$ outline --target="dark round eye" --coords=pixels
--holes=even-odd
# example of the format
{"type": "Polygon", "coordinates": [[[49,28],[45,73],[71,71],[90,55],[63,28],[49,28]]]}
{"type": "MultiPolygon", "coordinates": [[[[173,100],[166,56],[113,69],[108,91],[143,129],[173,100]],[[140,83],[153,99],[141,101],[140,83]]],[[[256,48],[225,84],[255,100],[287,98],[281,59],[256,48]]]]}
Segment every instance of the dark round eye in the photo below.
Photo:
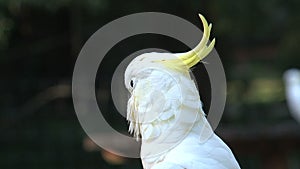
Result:
{"type": "Polygon", "coordinates": [[[133,80],[130,81],[130,86],[133,87],[134,85],[133,80]]]}

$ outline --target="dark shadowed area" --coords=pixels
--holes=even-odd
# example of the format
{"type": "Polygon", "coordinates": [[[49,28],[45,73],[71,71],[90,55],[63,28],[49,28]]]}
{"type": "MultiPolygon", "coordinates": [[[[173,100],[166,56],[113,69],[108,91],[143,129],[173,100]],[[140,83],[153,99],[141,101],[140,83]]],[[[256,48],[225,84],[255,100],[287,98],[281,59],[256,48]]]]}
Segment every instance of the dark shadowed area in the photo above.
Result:
{"type": "MultiPolygon", "coordinates": [[[[88,138],[79,123],[73,107],[71,87],[73,69],[78,55],[83,45],[94,32],[111,21],[128,14],[151,11],[169,13],[183,18],[203,29],[197,14],[202,13],[213,25],[211,37],[216,37],[216,48],[223,63],[227,79],[227,101],[224,115],[216,132],[231,148],[243,169],[300,169],[300,124],[291,116],[287,105],[283,75],[286,70],[292,68],[300,68],[300,0],[242,0],[238,1],[198,0],[189,1],[169,0],[159,1],[83,0],[0,0],[0,75],[1,79],[0,88],[0,168],[57,169],[142,169],[140,159],[129,159],[117,156],[100,148],[88,138]]],[[[136,51],[148,48],[161,48],[175,53],[190,50],[187,46],[176,40],[162,35],[144,34],[131,37],[122,41],[112,48],[104,59],[98,73],[96,88],[97,99],[104,116],[113,127],[122,133],[127,133],[127,122],[117,111],[112,101],[110,90],[111,77],[118,64],[127,56],[136,51]]],[[[198,85],[205,110],[209,111],[210,101],[210,83],[203,64],[198,64],[193,70],[198,81],[198,85]]],[[[118,143],[125,148],[128,148],[126,144],[118,143]]]]}

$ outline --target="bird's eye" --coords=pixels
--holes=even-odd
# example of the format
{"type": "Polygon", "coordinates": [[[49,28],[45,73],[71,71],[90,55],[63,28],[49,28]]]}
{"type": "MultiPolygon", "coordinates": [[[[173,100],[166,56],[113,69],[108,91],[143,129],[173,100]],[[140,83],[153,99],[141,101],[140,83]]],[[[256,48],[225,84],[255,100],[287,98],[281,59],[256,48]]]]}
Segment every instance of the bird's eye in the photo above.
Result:
{"type": "Polygon", "coordinates": [[[130,82],[130,85],[133,89],[134,84],[132,79],[130,82]]]}

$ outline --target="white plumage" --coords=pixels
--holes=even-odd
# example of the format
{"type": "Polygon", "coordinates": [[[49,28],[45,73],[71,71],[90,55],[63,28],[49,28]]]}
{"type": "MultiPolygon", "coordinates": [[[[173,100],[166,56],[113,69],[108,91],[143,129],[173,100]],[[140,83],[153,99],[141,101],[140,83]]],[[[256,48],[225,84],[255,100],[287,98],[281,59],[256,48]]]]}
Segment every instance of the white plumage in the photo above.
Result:
{"type": "Polygon", "coordinates": [[[300,123],[300,70],[298,69],[290,69],[286,71],[284,75],[284,79],[286,88],[286,97],[288,105],[290,111],[292,116],[300,123]]]}
{"type": "Polygon", "coordinates": [[[212,49],[213,44],[207,45],[208,38],[211,27],[207,25],[206,20],[200,16],[204,26],[204,35],[199,45],[191,52],[181,54],[159,53],[145,53],[135,58],[128,66],[125,72],[125,85],[131,94],[127,107],[127,119],[130,121],[129,130],[137,139],[142,138],[141,155],[142,162],[145,169],[236,169],[240,168],[233,154],[226,144],[213,132],[205,116],[199,94],[194,81],[191,78],[189,68],[194,65],[207,55],[212,49]]]}

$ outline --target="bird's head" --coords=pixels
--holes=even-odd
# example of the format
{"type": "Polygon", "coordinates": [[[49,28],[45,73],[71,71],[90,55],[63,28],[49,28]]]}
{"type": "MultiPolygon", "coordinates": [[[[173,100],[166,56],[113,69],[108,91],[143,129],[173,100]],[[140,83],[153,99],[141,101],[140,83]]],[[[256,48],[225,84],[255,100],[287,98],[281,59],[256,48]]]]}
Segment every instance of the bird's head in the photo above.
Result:
{"type": "Polygon", "coordinates": [[[124,80],[126,88],[131,92],[134,88],[135,85],[143,74],[140,74],[143,70],[148,69],[159,68],[165,69],[171,71],[176,71],[182,73],[188,74],[190,68],[195,65],[203,59],[210,53],[213,48],[215,43],[215,38],[208,44],[210,33],[213,24],[208,24],[205,18],[200,14],[199,15],[202,22],[204,30],[203,36],[199,44],[195,48],[188,52],[184,53],[174,53],[176,54],[168,53],[157,53],[155,52],[142,54],[133,59],[127,67],[125,73],[124,80]]]}
{"type": "MultiPolygon", "coordinates": [[[[188,111],[199,112],[199,111],[203,112],[198,92],[193,80],[191,78],[189,73],[191,68],[198,63],[210,53],[213,48],[215,43],[215,38],[209,43],[209,38],[212,25],[208,23],[202,15],[198,15],[202,21],[204,29],[203,37],[198,45],[190,51],[185,53],[178,53],[174,54],[170,53],[157,53],[155,52],[142,54],[133,59],[129,64],[126,69],[124,77],[125,86],[131,94],[127,108],[127,118],[130,122],[129,131],[134,133],[134,135],[138,138],[141,133],[144,138],[156,137],[160,134],[159,129],[152,129],[148,124],[156,124],[160,121],[174,121],[175,117],[171,115],[178,110],[184,105],[189,108],[188,111]]],[[[190,119],[194,119],[196,113],[190,113],[190,119]]],[[[188,119],[188,113],[185,113],[185,119],[188,119]]]]}

